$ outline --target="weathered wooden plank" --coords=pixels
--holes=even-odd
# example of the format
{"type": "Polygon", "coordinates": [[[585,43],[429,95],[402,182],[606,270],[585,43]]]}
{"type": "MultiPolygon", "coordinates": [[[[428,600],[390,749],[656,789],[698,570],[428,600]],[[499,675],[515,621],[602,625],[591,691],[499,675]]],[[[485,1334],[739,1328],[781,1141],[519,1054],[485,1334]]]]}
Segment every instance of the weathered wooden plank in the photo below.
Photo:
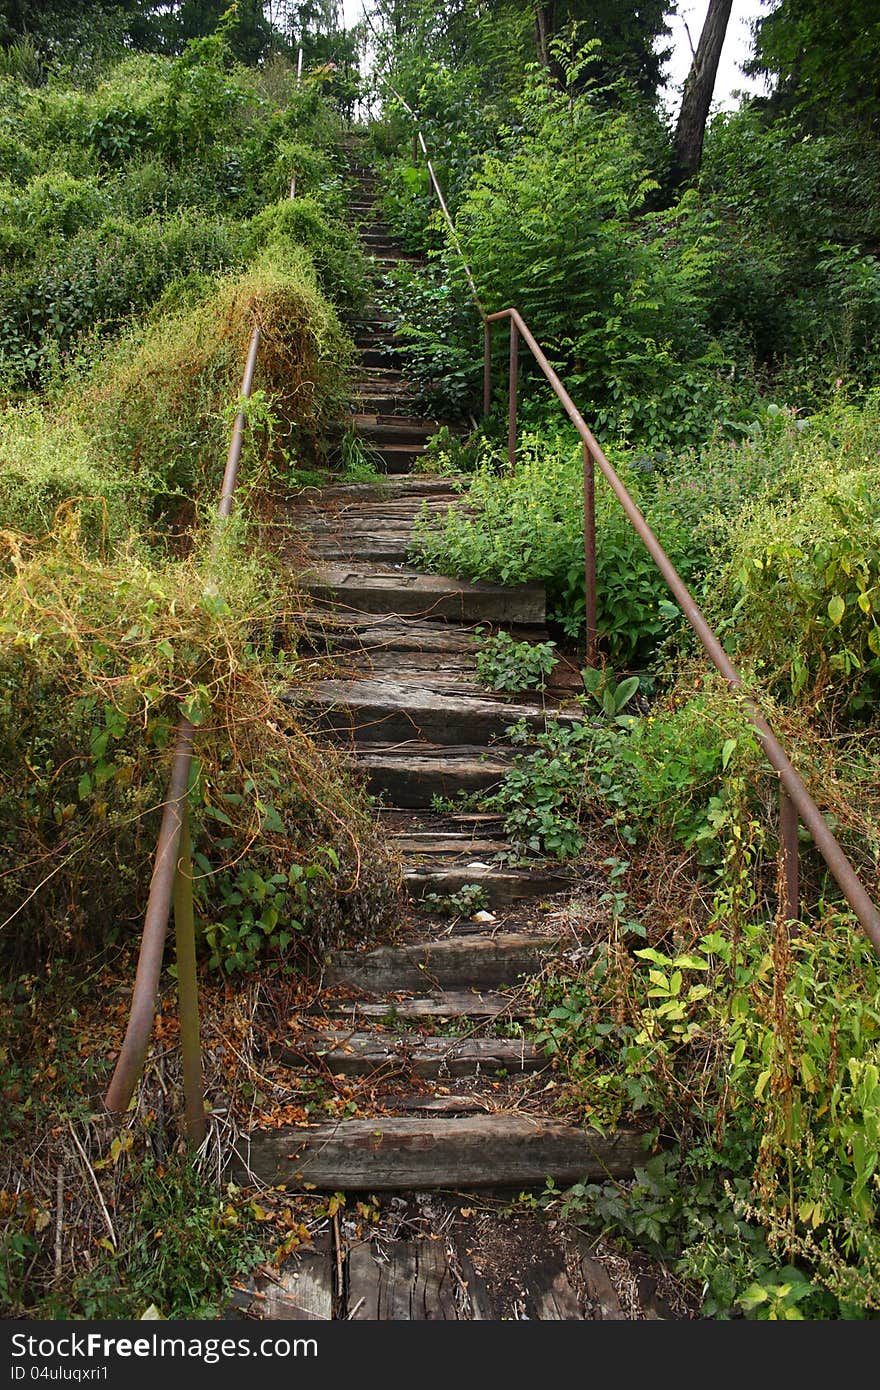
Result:
{"type": "MultiPolygon", "coordinates": [[[[504,586],[481,581],[469,583],[446,576],[422,573],[412,568],[394,568],[383,572],[381,567],[351,563],[322,565],[301,575],[302,588],[316,599],[337,601],[361,612],[394,612],[401,615],[416,615],[449,618],[465,622],[491,621],[542,625],[545,620],[544,586],[536,583],[504,586]]],[[[397,450],[413,454],[419,446],[397,446],[397,450]]],[[[382,450],[383,454],[394,454],[395,448],[382,450]]]]}
{"type": "Polygon", "coordinates": [[[502,838],[480,839],[464,831],[454,832],[414,831],[409,833],[392,832],[390,839],[396,850],[415,864],[421,858],[432,861],[439,857],[451,860],[464,858],[469,860],[496,855],[508,845],[502,838]]]}
{"type": "Polygon", "coordinates": [[[457,1115],[486,1113],[489,1107],[485,1098],[475,1095],[432,1095],[399,1098],[394,1099],[394,1109],[405,1114],[418,1113],[441,1115],[457,1115]]]}
{"type": "Polygon", "coordinates": [[[374,1257],[371,1241],[350,1242],[347,1251],[347,1286],[348,1290],[346,1316],[347,1320],[379,1321],[379,1312],[381,1271],[374,1257]]]}
{"type": "Polygon", "coordinates": [[[581,1248],[580,1261],[587,1299],[595,1310],[595,1317],[600,1320],[627,1320],[619,1298],[607,1272],[601,1262],[581,1248]]]}
{"type": "Polygon", "coordinates": [[[280,1048],[273,1054],[278,1062],[300,1064],[304,1055],[319,1055],[333,1075],[368,1075],[390,1068],[423,1077],[472,1075],[477,1072],[500,1072],[532,1073],[548,1065],[545,1056],[538,1048],[522,1039],[426,1037],[416,1034],[395,1035],[328,1028],[304,1034],[296,1049],[280,1048]]]}
{"type": "Polygon", "coordinates": [[[491,1295],[485,1282],[477,1272],[461,1238],[457,1237],[455,1241],[456,1259],[461,1277],[466,1287],[469,1306],[470,1320],[481,1321],[497,1321],[497,1315],[491,1295]]]}
{"type": "Polygon", "coordinates": [[[393,1021],[398,1019],[416,1021],[467,1017],[475,1019],[492,1019],[502,1015],[516,1019],[530,1016],[531,1010],[527,1002],[517,997],[491,991],[477,992],[470,990],[440,992],[428,995],[374,1000],[356,1000],[339,1008],[338,1012],[353,1018],[393,1021]]]}
{"type": "Polygon", "coordinates": [[[501,782],[509,768],[509,758],[495,748],[491,751],[448,748],[446,757],[438,756],[437,752],[424,753],[402,750],[396,753],[374,753],[368,744],[357,751],[353,766],[365,773],[368,789],[374,794],[381,792],[398,807],[429,808],[435,796],[454,797],[459,791],[488,790],[501,782]]]}
{"type": "Polygon", "coordinates": [[[530,1317],[536,1320],[584,1320],[577,1296],[567,1277],[560,1258],[559,1262],[548,1261],[530,1269],[528,1275],[528,1291],[526,1305],[530,1317]]]}
{"type": "Polygon", "coordinates": [[[276,1280],[264,1281],[259,1308],[259,1317],[272,1320],[331,1320],[333,1305],[333,1261],[329,1233],[316,1238],[313,1249],[299,1251],[285,1262],[276,1280]]]}
{"type": "Polygon", "coordinates": [[[425,1237],[410,1241],[394,1241],[380,1252],[369,1242],[358,1242],[350,1248],[348,1270],[348,1315],[351,1320],[415,1321],[438,1320],[459,1320],[454,1295],[454,1283],[443,1240],[425,1237]]]}
{"type": "Polygon", "coordinates": [[[249,1167],[258,1179],[270,1185],[312,1183],[319,1190],[383,1191],[543,1184],[549,1176],[561,1183],[608,1176],[628,1176],[643,1155],[641,1136],[633,1130],[620,1130],[607,1136],[550,1121],[514,1115],[494,1115],[453,1119],[394,1117],[343,1121],[306,1130],[288,1128],[251,1134],[249,1167]]]}
{"type": "Polygon", "coordinates": [[[338,952],[331,958],[325,973],[325,983],[351,986],[369,993],[400,990],[424,990],[425,986],[472,988],[493,987],[514,982],[522,975],[536,972],[546,954],[559,950],[563,938],[540,936],[534,933],[499,933],[493,936],[479,935],[449,938],[403,946],[383,947],[364,952],[338,952]]]}
{"type": "Polygon", "coordinates": [[[319,681],[305,693],[299,688],[291,689],[287,697],[291,703],[314,715],[324,727],[342,734],[352,734],[362,743],[374,741],[391,742],[418,739],[449,745],[487,743],[494,738],[503,736],[507,727],[521,718],[537,728],[544,716],[540,706],[506,706],[501,702],[480,696],[443,693],[415,683],[398,683],[360,678],[319,681]]]}
{"type": "Polygon", "coordinates": [[[513,869],[501,868],[482,862],[473,861],[464,864],[406,865],[404,871],[405,886],[412,897],[418,898],[431,894],[450,896],[458,893],[467,885],[480,885],[492,905],[502,905],[557,893],[571,886],[571,876],[565,871],[538,864],[533,867],[513,869]]]}

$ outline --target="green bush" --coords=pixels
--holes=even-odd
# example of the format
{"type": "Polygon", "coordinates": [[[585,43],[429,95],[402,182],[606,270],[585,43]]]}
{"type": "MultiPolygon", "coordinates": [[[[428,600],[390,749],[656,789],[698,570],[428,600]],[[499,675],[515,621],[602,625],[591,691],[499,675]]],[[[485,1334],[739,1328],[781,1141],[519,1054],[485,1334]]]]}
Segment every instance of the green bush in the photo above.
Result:
{"type": "Polygon", "coordinates": [[[118,546],[141,527],[146,515],[146,499],[129,473],[100,458],[87,431],[72,417],[62,427],[36,406],[8,407],[0,416],[0,528],[38,539],[50,533],[63,521],[59,509],[73,522],[83,542],[95,553],[118,546]]]}
{"type": "Polygon", "coordinates": [[[117,331],[133,315],[149,307],[173,281],[228,268],[243,259],[244,235],[234,224],[195,217],[191,214],[177,214],[168,218],[150,217],[137,223],[109,220],[94,228],[82,230],[62,245],[49,241],[33,264],[22,266],[0,279],[0,372],[7,390],[39,384],[86,342],[117,331]]]}
{"type": "Polygon", "coordinates": [[[191,794],[197,864],[196,897],[212,965],[227,971],[251,970],[260,960],[302,949],[320,952],[347,930],[363,935],[377,930],[394,898],[396,877],[374,837],[368,811],[326,749],[317,750],[295,726],[277,697],[292,669],[258,642],[259,631],[273,632],[276,614],[286,606],[265,556],[228,553],[208,587],[195,560],[157,565],[128,548],[103,561],[88,556],[72,524],[37,544],[4,531],[4,576],[0,582],[0,886],[0,952],[7,964],[20,968],[41,959],[93,955],[137,928],[143,913],[177,720],[183,712],[200,730],[191,794]],[[359,840],[370,841],[370,869],[361,869],[359,840]]]}
{"type": "MultiPolygon", "coordinates": [[[[468,510],[451,509],[439,522],[426,512],[414,529],[413,554],[432,570],[505,583],[539,580],[547,586],[548,616],[575,636],[585,621],[582,453],[557,436],[525,432],[518,439],[516,468],[512,471],[490,451],[469,481],[467,491],[468,510]]],[[[645,658],[671,623],[665,582],[611,492],[601,481],[597,486],[598,623],[610,660],[616,664],[645,658]]],[[[685,580],[706,557],[687,523],[664,498],[656,519],[660,539],[685,580]]],[[[624,480],[652,521],[650,478],[636,467],[623,465],[624,480]]]]}
{"type": "Polygon", "coordinates": [[[263,210],[250,222],[249,239],[253,250],[262,247],[288,249],[302,246],[309,252],[321,289],[340,306],[353,311],[363,306],[366,290],[366,263],[356,233],[342,221],[331,219],[313,198],[297,196],[293,201],[287,198],[263,210]]]}
{"type": "Polygon", "coordinates": [[[625,1115],[660,1114],[678,1142],[640,1165],[631,1184],[579,1184],[564,1195],[551,1186],[548,1200],[591,1229],[614,1228],[666,1260],[701,1293],[704,1315],[716,1317],[874,1319],[880,1311],[880,1254],[874,1169],[880,1136],[880,1073],[877,957],[850,920],[827,910],[815,924],[794,930],[739,912],[730,896],[744,854],[753,854],[753,836],[735,818],[728,827],[730,886],[719,890],[708,930],[628,951],[620,935],[598,945],[587,966],[544,983],[539,1038],[568,1081],[567,1102],[581,1105],[594,1123],[613,1126],[625,1115]]]}
{"type": "Polygon", "coordinates": [[[721,566],[714,607],[721,603],[735,616],[735,638],[746,658],[758,664],[772,692],[824,713],[873,719],[880,690],[880,540],[880,471],[875,440],[865,427],[877,428],[877,401],[873,401],[857,433],[849,430],[832,443],[821,429],[803,434],[791,494],[773,502],[765,499],[748,505],[728,522],[727,557],[721,566]]]}

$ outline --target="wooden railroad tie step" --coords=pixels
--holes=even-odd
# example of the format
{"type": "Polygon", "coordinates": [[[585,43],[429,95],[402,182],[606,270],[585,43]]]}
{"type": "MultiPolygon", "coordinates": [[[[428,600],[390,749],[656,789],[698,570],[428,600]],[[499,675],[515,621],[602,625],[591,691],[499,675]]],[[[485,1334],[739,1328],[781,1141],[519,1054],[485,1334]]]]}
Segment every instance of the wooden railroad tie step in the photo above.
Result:
{"type": "Polygon", "coordinates": [[[422,573],[413,568],[402,566],[384,570],[380,567],[353,562],[321,565],[302,575],[302,586],[313,598],[362,613],[394,613],[399,616],[415,616],[450,619],[462,622],[492,622],[498,624],[543,625],[545,620],[545,593],[543,584],[533,583],[505,586],[482,581],[469,583],[447,576],[422,573]]]}
{"type": "Polygon", "coordinates": [[[444,689],[434,690],[414,683],[400,684],[370,679],[340,680],[318,681],[307,693],[295,687],[286,694],[290,702],[301,707],[324,727],[345,734],[354,735],[359,743],[378,741],[383,743],[422,739],[429,743],[461,746],[503,738],[508,727],[520,719],[537,729],[543,720],[543,710],[535,705],[509,705],[481,696],[456,694],[444,689]]]}
{"type": "Polygon", "coordinates": [[[549,1177],[558,1183],[631,1176],[637,1163],[644,1158],[641,1133],[625,1128],[607,1135],[548,1120],[508,1114],[456,1118],[384,1117],[339,1121],[310,1129],[288,1128],[253,1132],[235,1170],[235,1181],[249,1174],[266,1185],[296,1187],[308,1182],[320,1190],[373,1192],[543,1185],[549,1177]]]}
{"type": "Polygon", "coordinates": [[[453,1076],[535,1073],[548,1064],[539,1049],[521,1039],[497,1038],[457,1038],[453,1036],[427,1036],[417,1033],[399,1034],[326,1027],[306,1030],[293,1047],[281,1046],[273,1053],[275,1061],[299,1067],[311,1057],[319,1056],[332,1075],[361,1076],[390,1072],[429,1078],[453,1076]]]}
{"type": "Polygon", "coordinates": [[[464,1018],[475,1020],[492,1021],[502,1016],[511,1019],[530,1017],[531,1009],[519,996],[500,993],[495,991],[449,990],[420,995],[391,995],[378,999],[357,999],[341,1003],[331,1003],[326,1007],[329,1020],[339,1026],[344,1020],[390,1022],[399,1020],[409,1023],[431,1022],[464,1018]]]}
{"type": "Polygon", "coordinates": [[[517,982],[523,975],[534,974],[547,955],[559,951],[563,938],[530,932],[507,932],[494,935],[475,935],[452,937],[400,946],[383,946],[370,951],[343,951],[331,956],[323,978],[327,985],[343,985],[373,994],[391,991],[424,991],[428,989],[490,989],[517,982]]]}

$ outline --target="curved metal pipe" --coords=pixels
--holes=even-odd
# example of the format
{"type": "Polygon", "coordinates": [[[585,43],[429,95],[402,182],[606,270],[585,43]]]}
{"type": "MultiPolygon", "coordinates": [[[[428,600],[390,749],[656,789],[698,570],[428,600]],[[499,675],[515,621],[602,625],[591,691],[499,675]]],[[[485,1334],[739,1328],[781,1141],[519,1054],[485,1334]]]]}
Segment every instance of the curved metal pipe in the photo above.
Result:
{"type": "Polygon", "coordinates": [[[687,588],[571,399],[560,379],[517,310],[509,308],[487,316],[487,323],[509,319],[522,336],[593,459],[598,466],[655,563],[711,661],[733,689],[740,693],[767,758],[775,770],[802,823],[806,826],[833,876],[876,951],[880,954],[880,914],[833,834],[829,829],[821,812],[754,699],[744,689],[742,679],[687,588]]]}
{"type": "Polygon", "coordinates": [[[193,750],[193,725],[183,718],[179,724],[173,764],[158,839],[127,1029],[111,1082],[105,1097],[105,1106],[112,1113],[122,1113],[127,1110],[142,1070],[152,1030],[169,916],[177,868],[179,844],[193,750]]]}

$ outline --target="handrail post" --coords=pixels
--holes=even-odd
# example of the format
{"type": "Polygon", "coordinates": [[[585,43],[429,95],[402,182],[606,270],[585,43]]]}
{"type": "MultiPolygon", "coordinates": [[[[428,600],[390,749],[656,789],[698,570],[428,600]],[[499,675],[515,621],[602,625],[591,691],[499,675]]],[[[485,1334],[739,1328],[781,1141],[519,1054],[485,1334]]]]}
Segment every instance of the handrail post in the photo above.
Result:
{"type": "Polygon", "coordinates": [[[491,402],[491,325],[486,319],[484,325],[484,359],[483,382],[483,416],[486,420],[490,414],[491,402]]]}
{"type": "Polygon", "coordinates": [[[516,324],[511,319],[510,326],[509,394],[508,429],[508,461],[512,471],[515,467],[516,461],[518,354],[519,336],[516,324]]]}
{"type": "Polygon", "coordinates": [[[584,509],[585,606],[586,632],[586,661],[589,666],[594,666],[597,659],[597,589],[596,556],[595,481],[595,465],[589,445],[583,444],[584,509]]]}
{"type": "Polygon", "coordinates": [[[187,1138],[190,1144],[197,1147],[204,1141],[206,1130],[205,1099],[201,1047],[193,898],[193,872],[188,807],[185,802],[183,806],[173,897],[177,972],[179,1024],[187,1138]]]}
{"type": "Polygon", "coordinates": [[[780,779],[779,798],[779,830],[781,854],[781,907],[784,920],[790,922],[798,919],[800,914],[799,887],[799,855],[798,832],[799,820],[796,808],[784,785],[780,779]]]}

